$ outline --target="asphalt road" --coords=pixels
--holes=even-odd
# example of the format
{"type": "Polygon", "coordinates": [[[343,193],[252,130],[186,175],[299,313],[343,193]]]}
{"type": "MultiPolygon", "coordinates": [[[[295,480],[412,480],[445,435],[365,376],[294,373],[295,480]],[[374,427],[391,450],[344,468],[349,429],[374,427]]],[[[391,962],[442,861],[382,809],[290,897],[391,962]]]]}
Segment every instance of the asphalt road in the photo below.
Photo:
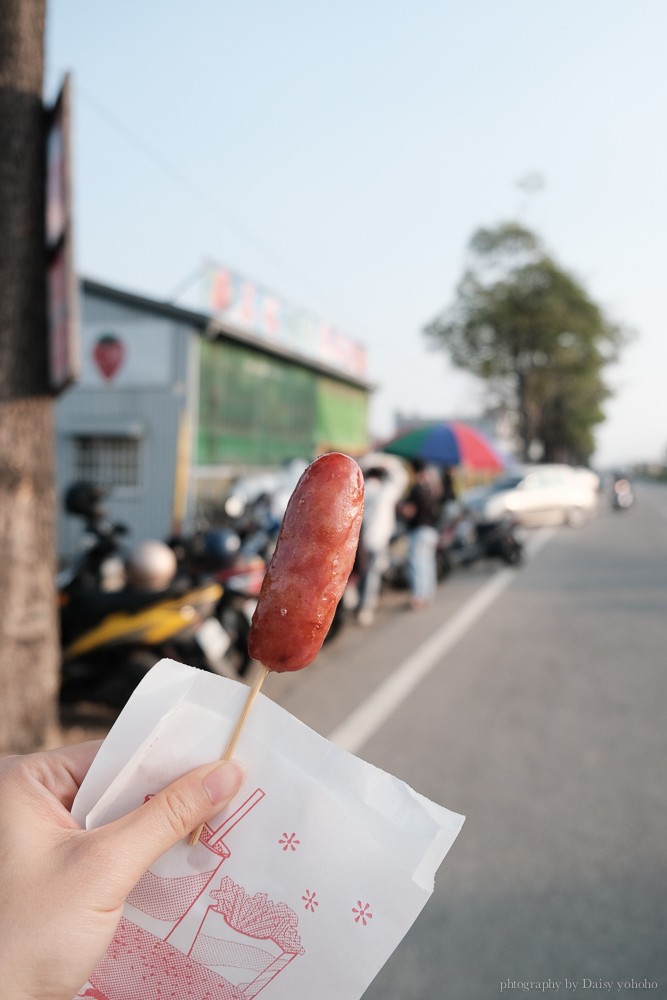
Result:
{"type": "Polygon", "coordinates": [[[408,612],[402,593],[389,594],[373,628],[350,627],[301,675],[271,675],[265,692],[321,733],[341,735],[358,755],[399,776],[428,797],[467,817],[462,831],[437,876],[434,895],[408,935],[365,994],[365,1000],[491,1000],[537,993],[575,997],[667,997],[667,754],[667,487],[644,487],[633,510],[615,513],[603,505],[598,516],[581,528],[532,535],[542,545],[518,570],[503,570],[493,562],[458,571],[440,587],[436,604],[425,612],[408,612]],[[395,708],[347,719],[435,634],[441,646],[395,708]]]}

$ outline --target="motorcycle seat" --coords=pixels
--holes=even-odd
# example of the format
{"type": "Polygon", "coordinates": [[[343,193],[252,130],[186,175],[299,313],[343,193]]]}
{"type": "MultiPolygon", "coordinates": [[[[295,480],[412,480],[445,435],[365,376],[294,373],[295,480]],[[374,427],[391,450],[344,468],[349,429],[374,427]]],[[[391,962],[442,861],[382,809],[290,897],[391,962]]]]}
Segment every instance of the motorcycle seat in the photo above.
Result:
{"type": "Polygon", "coordinates": [[[100,622],[109,615],[120,612],[131,613],[139,611],[173,595],[173,590],[150,591],[129,587],[116,591],[102,591],[95,588],[82,589],[72,596],[63,610],[63,623],[64,631],[71,635],[83,629],[87,629],[100,622]]]}

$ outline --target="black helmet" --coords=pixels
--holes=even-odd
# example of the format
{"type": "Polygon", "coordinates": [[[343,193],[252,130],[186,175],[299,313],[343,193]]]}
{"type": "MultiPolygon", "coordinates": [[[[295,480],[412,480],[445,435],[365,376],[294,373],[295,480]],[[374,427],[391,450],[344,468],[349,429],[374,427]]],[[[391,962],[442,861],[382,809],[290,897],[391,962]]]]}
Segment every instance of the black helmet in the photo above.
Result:
{"type": "Polygon", "coordinates": [[[212,529],[204,535],[204,549],[206,557],[211,563],[227,567],[232,564],[239,551],[241,542],[238,534],[231,529],[212,529]]]}
{"type": "Polygon", "coordinates": [[[102,500],[107,496],[109,491],[105,488],[87,481],[80,481],[70,486],[65,493],[65,508],[68,513],[89,517],[99,514],[101,509],[100,505],[102,500]]]}

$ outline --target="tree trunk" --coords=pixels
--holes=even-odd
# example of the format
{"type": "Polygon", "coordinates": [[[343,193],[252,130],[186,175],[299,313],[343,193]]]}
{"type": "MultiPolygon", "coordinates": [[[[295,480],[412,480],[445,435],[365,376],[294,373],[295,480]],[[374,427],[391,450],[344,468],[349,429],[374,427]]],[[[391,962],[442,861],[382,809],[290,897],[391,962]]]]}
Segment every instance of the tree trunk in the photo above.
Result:
{"type": "Polygon", "coordinates": [[[527,378],[522,368],[520,361],[517,357],[516,370],[516,395],[518,434],[520,449],[520,458],[522,462],[527,462],[529,458],[530,445],[532,440],[532,423],[530,418],[528,398],[527,378]]]}
{"type": "Polygon", "coordinates": [[[0,753],[29,751],[43,743],[55,722],[59,653],[54,580],[55,564],[55,517],[53,401],[48,388],[44,215],[44,170],[45,146],[43,84],[45,0],[0,0],[0,612],[0,753]]]}

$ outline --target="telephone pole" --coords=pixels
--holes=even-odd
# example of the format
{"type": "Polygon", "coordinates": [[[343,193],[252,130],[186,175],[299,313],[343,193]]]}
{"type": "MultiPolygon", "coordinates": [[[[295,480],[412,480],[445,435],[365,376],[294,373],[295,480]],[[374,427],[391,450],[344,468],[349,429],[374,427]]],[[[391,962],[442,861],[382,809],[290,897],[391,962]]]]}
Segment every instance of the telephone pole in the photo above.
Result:
{"type": "Polygon", "coordinates": [[[45,112],[43,102],[45,0],[0,0],[0,689],[0,753],[34,750],[48,739],[56,719],[59,649],[55,594],[55,509],[53,397],[50,391],[45,259],[45,112]]]}

